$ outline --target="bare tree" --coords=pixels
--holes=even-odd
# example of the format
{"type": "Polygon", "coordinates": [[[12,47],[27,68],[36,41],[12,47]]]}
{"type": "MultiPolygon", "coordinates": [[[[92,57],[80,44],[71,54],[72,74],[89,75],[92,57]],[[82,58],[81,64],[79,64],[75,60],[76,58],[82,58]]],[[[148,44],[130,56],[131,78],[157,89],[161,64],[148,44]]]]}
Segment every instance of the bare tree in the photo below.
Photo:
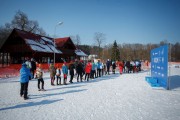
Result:
{"type": "Polygon", "coordinates": [[[19,10],[20,11],[17,11],[12,21],[10,22],[12,23],[7,23],[5,24],[5,28],[3,29],[8,29],[10,31],[14,29],[15,28],[26,31],[38,34],[45,35],[46,35],[45,31],[41,28],[39,26],[38,22],[33,20],[29,20],[28,16],[23,12],[19,10]]]}
{"type": "Polygon", "coordinates": [[[94,38],[95,42],[98,46],[98,57],[100,57],[101,50],[100,52],[101,49],[101,46],[104,41],[105,43],[105,38],[106,40],[105,35],[105,34],[98,32],[97,31],[94,35],[94,38]]]}
{"type": "Polygon", "coordinates": [[[78,34],[75,36],[70,36],[72,40],[77,47],[79,47],[79,46],[81,43],[80,36],[78,34]]]}
{"type": "Polygon", "coordinates": [[[40,28],[38,23],[37,21],[29,20],[27,15],[23,12],[19,10],[20,11],[17,11],[12,21],[10,22],[12,23],[7,23],[3,26],[0,27],[0,49],[1,47],[2,46],[4,42],[7,38],[13,29],[15,28],[26,31],[31,32],[36,34],[45,35],[46,35],[45,31],[41,28],[40,28]]]}
{"type": "Polygon", "coordinates": [[[39,25],[37,21],[29,20],[27,15],[23,12],[19,10],[15,15],[14,18],[11,23],[12,24],[12,28],[17,28],[22,30],[31,32],[36,33],[38,31],[39,25]]]}

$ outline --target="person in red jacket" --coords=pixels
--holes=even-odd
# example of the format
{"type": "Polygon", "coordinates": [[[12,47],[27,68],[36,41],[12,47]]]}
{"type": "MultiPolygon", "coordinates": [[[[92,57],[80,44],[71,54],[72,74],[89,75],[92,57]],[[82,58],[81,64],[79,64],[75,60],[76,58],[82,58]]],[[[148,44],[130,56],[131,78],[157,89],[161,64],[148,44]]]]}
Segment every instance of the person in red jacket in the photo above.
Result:
{"type": "Polygon", "coordinates": [[[123,62],[120,61],[119,64],[119,71],[121,75],[123,71],[123,69],[124,67],[123,62]]]}
{"type": "Polygon", "coordinates": [[[86,81],[86,77],[88,82],[89,80],[90,74],[92,67],[92,66],[90,59],[86,65],[85,70],[85,79],[86,81]]]}

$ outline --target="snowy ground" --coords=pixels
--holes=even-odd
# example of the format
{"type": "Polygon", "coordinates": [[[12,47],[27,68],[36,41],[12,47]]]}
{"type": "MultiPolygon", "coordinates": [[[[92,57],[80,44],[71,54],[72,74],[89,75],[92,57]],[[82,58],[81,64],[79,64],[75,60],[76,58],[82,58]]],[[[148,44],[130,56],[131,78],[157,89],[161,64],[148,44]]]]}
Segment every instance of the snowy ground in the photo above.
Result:
{"type": "Polygon", "coordinates": [[[75,79],[73,84],[69,84],[65,86],[50,86],[49,73],[45,73],[44,79],[45,81],[45,89],[48,91],[38,91],[37,86],[37,80],[31,80],[29,84],[29,100],[23,100],[19,95],[20,84],[18,79],[18,77],[0,80],[0,120],[180,120],[180,68],[176,68],[172,66],[171,75],[171,90],[166,90],[162,88],[152,88],[145,80],[145,76],[149,76],[149,72],[144,71],[140,73],[118,75],[118,71],[115,75],[110,75],[95,79],[88,82],[77,83],[75,79]]]}

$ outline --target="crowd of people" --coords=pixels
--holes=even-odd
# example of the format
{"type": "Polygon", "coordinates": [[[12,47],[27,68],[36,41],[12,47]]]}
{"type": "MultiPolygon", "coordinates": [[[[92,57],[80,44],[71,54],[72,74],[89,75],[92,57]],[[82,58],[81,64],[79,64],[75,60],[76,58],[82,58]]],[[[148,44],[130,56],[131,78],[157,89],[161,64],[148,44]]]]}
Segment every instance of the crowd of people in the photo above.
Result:
{"type": "MultiPolygon", "coordinates": [[[[115,74],[116,69],[118,66],[119,70],[120,75],[121,74],[141,71],[141,62],[139,61],[110,61],[109,59],[105,62],[104,62],[100,60],[94,61],[95,60],[82,61],[84,60],[79,60],[71,61],[68,65],[65,61],[62,66],[61,68],[60,65],[55,66],[52,62],[49,66],[49,71],[50,75],[51,85],[54,86],[56,80],[56,85],[67,85],[67,76],[70,75],[69,80],[70,85],[73,81],[75,78],[77,82],[89,81],[91,79],[95,79],[99,77],[101,77],[105,75],[109,75],[110,73],[115,74]],[[63,81],[61,81],[61,77],[63,77],[63,81]]],[[[29,80],[36,78],[38,82],[37,86],[39,91],[45,91],[44,87],[43,72],[42,66],[40,63],[36,68],[36,63],[34,59],[29,60],[28,58],[22,65],[22,67],[20,71],[20,81],[21,85],[20,94],[21,98],[23,95],[25,100],[28,99],[28,95],[27,97],[28,91],[28,84],[29,80]]]]}

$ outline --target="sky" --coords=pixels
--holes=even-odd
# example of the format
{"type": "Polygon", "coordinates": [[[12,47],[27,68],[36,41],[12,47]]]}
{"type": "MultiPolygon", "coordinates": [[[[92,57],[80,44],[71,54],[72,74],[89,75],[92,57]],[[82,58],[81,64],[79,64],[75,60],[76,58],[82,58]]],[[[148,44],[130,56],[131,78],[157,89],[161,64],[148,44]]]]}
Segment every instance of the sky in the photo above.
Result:
{"type": "Polygon", "coordinates": [[[28,15],[29,20],[34,20],[38,21],[40,27],[42,27],[49,36],[64,37],[80,35],[81,44],[91,45],[95,43],[94,36],[96,32],[99,32],[105,34],[105,40],[102,45],[112,44],[116,40],[117,44],[130,43],[139,43],[143,44],[152,43],[158,43],[161,41],[166,40],[171,43],[175,43],[180,41],[180,0],[0,0],[0,26],[4,26],[5,23],[10,23],[18,10],[20,10],[28,15]],[[63,24],[59,26],[56,26],[58,22],[63,22],[63,24]]]}

